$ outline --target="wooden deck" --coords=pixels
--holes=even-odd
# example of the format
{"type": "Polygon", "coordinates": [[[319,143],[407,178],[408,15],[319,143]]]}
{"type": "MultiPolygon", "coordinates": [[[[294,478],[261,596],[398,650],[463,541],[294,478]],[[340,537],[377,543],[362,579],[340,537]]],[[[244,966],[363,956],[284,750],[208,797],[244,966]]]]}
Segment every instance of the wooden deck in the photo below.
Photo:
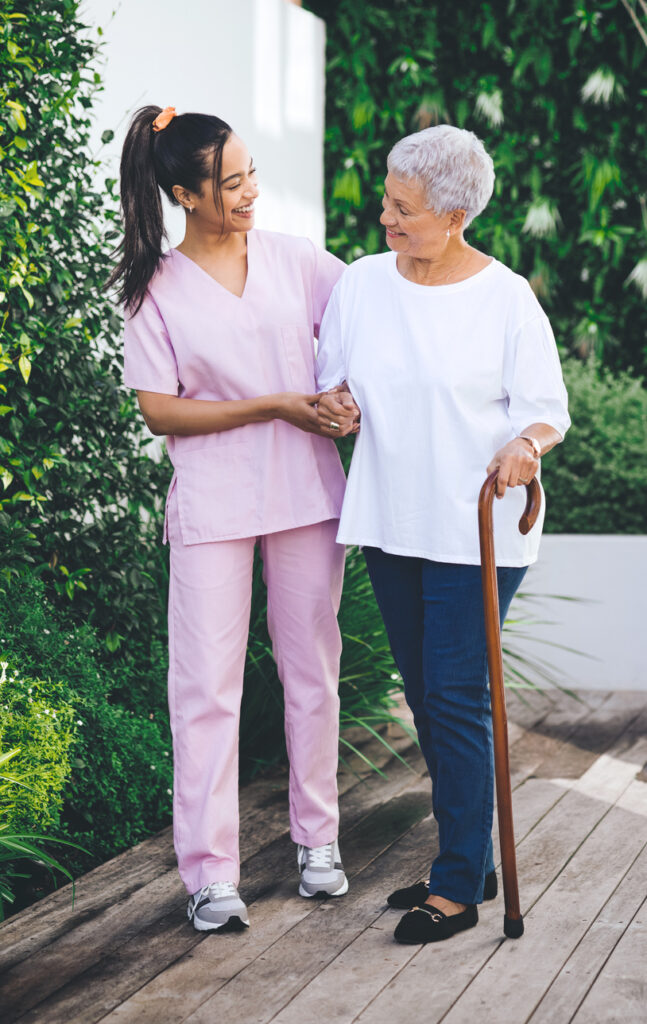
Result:
{"type": "Polygon", "coordinates": [[[293,1024],[435,1024],[523,1024],[645,1024],[647,1011],[647,693],[586,693],[581,703],[561,695],[508,698],[520,890],[527,931],[520,941],[503,939],[503,897],[483,907],[479,927],[434,947],[397,946],[391,936],[400,914],[385,908],[385,897],[393,888],[423,876],[436,846],[436,832],[429,814],[429,786],[420,756],[402,735],[394,740],[411,765],[410,769],[370,747],[388,773],[386,781],[366,772],[360,761],[340,775],[343,859],[352,886],[344,899],[314,904],[296,896],[295,850],[287,834],[286,776],[282,770],[255,782],[243,790],[241,806],[242,877],[240,889],[250,906],[251,929],[243,934],[198,934],[189,926],[168,829],[79,879],[74,909],[68,886],[0,926],[0,1020],[46,1024],[90,1024],[97,1021],[167,1024],[223,1022],[293,1024]]]}

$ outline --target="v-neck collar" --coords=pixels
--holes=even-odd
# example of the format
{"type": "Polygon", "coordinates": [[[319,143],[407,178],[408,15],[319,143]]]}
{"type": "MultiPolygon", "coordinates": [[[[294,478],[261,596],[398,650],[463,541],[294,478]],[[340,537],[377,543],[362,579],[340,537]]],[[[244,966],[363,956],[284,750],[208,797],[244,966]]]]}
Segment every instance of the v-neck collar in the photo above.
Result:
{"type": "Polygon", "coordinates": [[[251,237],[254,233],[254,229],[248,231],[246,240],[247,244],[247,274],[242,294],[239,296],[227,288],[214,277],[205,270],[194,260],[175,248],[169,250],[174,256],[178,256],[184,261],[192,265],[196,270],[200,274],[207,279],[216,287],[225,294],[229,296],[237,302],[241,302],[246,299],[250,284],[250,279],[253,261],[251,255],[252,248],[251,237]]]}

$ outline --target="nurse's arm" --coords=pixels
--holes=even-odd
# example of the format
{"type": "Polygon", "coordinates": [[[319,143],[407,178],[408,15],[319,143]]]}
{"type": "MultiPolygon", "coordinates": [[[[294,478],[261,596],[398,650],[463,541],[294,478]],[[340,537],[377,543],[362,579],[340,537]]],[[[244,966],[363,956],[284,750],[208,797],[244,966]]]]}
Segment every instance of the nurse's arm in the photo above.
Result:
{"type": "Polygon", "coordinates": [[[156,435],[188,436],[226,431],[253,423],[267,422],[274,419],[281,419],[304,431],[320,434],[325,433],[320,426],[315,406],[321,396],[287,392],[247,399],[226,401],[214,401],[182,398],[165,394],[138,390],[137,395],[141,412],[150,431],[156,435]]]}

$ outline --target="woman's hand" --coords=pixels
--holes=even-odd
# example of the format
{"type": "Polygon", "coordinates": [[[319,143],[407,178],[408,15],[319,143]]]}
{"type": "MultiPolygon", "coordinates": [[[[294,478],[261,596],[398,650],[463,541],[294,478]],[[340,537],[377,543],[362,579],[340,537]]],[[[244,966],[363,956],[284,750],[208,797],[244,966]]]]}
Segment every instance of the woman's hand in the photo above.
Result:
{"type": "Polygon", "coordinates": [[[357,433],[359,429],[360,411],[351,394],[345,386],[340,386],[319,396],[318,411],[318,416],[321,434],[331,437],[341,437],[353,433],[357,433]]]}
{"type": "Polygon", "coordinates": [[[528,484],[536,474],[540,464],[539,459],[534,456],[532,448],[529,442],[518,436],[497,451],[487,468],[487,474],[489,475],[498,468],[496,498],[503,498],[507,487],[512,487],[528,484]]]}
{"type": "MultiPolygon", "coordinates": [[[[323,433],[317,411],[316,406],[323,396],[319,394],[304,394],[296,392],[287,392],[276,395],[276,404],[275,417],[284,421],[304,431],[319,434],[323,433]]],[[[330,430],[326,436],[330,436],[330,430]]]]}

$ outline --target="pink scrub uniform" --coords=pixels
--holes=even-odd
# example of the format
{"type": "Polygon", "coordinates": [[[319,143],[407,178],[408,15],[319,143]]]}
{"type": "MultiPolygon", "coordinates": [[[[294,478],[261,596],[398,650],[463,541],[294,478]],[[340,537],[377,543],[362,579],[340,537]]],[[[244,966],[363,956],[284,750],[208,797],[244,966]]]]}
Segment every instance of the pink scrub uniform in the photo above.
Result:
{"type": "MultiPolygon", "coordinates": [[[[249,622],[254,544],[259,540],[268,592],[268,625],[285,697],[285,726],[290,765],[290,822],[293,841],[308,846],[324,845],[337,837],[338,676],[341,642],[337,621],[343,574],[344,548],[334,541],[346,482],[334,442],[276,420],[205,435],[167,437],[167,447],[175,470],[167,496],[164,539],[170,541],[169,640],[169,703],[174,746],[174,834],[180,874],[190,894],[214,880],[239,881],[238,816],[238,738],[240,705],[249,622]]],[[[172,249],[151,282],[142,307],[125,325],[125,383],[134,389],[205,400],[245,399],[286,391],[314,393],[314,344],[325,305],[345,265],[307,240],[253,229],[248,235],[248,276],[242,297],[234,296],[186,256],[172,249]]]]}

